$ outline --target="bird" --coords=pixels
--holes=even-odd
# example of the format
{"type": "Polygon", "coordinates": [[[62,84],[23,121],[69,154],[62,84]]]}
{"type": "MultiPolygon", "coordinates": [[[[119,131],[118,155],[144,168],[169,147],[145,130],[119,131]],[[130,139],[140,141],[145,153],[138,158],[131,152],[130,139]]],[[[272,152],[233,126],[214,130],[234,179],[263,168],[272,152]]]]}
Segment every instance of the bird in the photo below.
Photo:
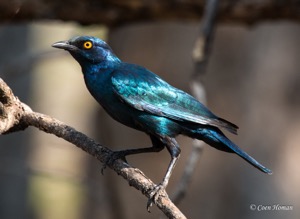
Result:
{"type": "Polygon", "coordinates": [[[147,134],[150,138],[152,143],[151,147],[143,148],[127,149],[115,152],[112,159],[124,158],[129,155],[143,153],[158,152],[166,148],[170,154],[171,159],[166,172],[162,181],[154,187],[150,194],[150,197],[147,204],[147,209],[155,202],[160,192],[166,189],[173,170],[179,158],[181,150],[175,138],[179,135],[184,135],[194,139],[202,140],[209,145],[221,151],[232,153],[236,154],[261,171],[268,174],[272,174],[272,171],[261,164],[245,152],[229,139],[225,135],[221,130],[226,130],[236,135],[238,126],[224,119],[217,116],[201,103],[189,94],[169,84],[156,74],[142,66],[121,61],[106,42],[98,38],[91,36],[77,36],[67,40],[54,43],[52,47],[68,51],[79,64],[80,64],[87,89],[96,100],[111,117],[124,125],[143,132],[147,134]]]}

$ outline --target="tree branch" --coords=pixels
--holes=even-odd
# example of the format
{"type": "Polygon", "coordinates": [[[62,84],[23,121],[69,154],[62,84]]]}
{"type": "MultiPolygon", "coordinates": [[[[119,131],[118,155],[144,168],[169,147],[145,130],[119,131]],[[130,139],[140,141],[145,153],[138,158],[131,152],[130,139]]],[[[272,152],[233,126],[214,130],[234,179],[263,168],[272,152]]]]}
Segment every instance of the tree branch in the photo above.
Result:
{"type": "MultiPolygon", "coordinates": [[[[195,71],[191,78],[191,82],[190,86],[192,94],[201,102],[206,103],[206,95],[204,86],[201,80],[206,71],[207,67],[208,60],[210,56],[211,46],[214,38],[215,22],[218,14],[219,4],[219,0],[206,0],[206,4],[202,21],[200,26],[200,30],[194,46],[193,54],[193,58],[195,65],[195,71]]],[[[172,199],[175,204],[179,204],[185,195],[187,189],[195,170],[198,161],[203,150],[204,142],[198,140],[194,140],[192,150],[186,164],[184,172],[179,182],[173,195],[172,194],[172,199]]]]}
{"type": "MultiPolygon", "coordinates": [[[[131,22],[161,20],[159,21],[174,20],[200,20],[203,15],[205,4],[205,0],[182,0],[178,1],[172,0],[165,1],[155,0],[148,1],[140,0],[109,0],[79,0],[75,1],[47,0],[27,0],[25,1],[15,0],[9,1],[0,1],[0,22],[9,22],[39,20],[51,20],[76,21],[82,24],[103,24],[109,26],[115,26],[131,22]]],[[[252,24],[265,20],[286,19],[298,22],[300,21],[300,15],[299,11],[300,7],[299,1],[295,0],[261,0],[257,1],[241,0],[223,0],[220,5],[219,16],[221,22],[252,24]]]]}
{"type": "MultiPolygon", "coordinates": [[[[100,162],[105,163],[114,152],[104,146],[97,143],[91,138],[58,120],[49,116],[32,111],[29,107],[18,99],[4,81],[0,77],[0,134],[5,134],[22,130],[30,126],[35,127],[47,133],[56,135],[56,136],[65,140],[80,148],[100,161],[100,162]]],[[[131,166],[121,160],[117,160],[106,165],[114,170],[117,174],[122,176],[129,184],[144,194],[148,198],[150,197],[150,193],[155,185],[153,182],[138,169],[131,166]]],[[[182,219],[186,218],[182,213],[170,200],[166,192],[163,192],[158,198],[155,204],[168,218],[178,218],[182,219]]]]}

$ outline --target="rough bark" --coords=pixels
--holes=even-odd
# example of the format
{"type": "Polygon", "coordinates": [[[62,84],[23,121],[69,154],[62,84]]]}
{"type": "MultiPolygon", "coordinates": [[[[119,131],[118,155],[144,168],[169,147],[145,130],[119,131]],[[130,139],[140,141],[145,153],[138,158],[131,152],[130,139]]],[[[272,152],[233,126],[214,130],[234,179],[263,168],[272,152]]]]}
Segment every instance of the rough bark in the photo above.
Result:
{"type": "MultiPolygon", "coordinates": [[[[62,138],[80,148],[97,159],[101,162],[104,163],[118,174],[128,181],[129,185],[142,192],[145,196],[149,198],[151,192],[155,185],[151,180],[147,177],[137,168],[133,168],[129,165],[121,160],[116,160],[107,164],[107,161],[113,152],[104,146],[97,143],[92,139],[56,119],[49,116],[32,111],[27,105],[21,102],[18,98],[14,96],[11,90],[0,77],[0,134],[5,134],[25,129],[26,127],[33,126],[47,133],[56,135],[57,137],[62,138]]],[[[169,218],[186,218],[174,204],[170,200],[166,192],[162,192],[155,201],[159,209],[169,218]]]]}

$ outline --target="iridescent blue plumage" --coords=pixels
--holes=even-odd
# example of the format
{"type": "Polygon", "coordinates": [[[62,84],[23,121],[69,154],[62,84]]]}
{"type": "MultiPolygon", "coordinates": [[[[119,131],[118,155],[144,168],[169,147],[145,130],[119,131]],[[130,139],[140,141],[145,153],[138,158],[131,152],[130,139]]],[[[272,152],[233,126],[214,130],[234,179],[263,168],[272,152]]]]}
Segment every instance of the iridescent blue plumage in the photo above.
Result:
{"type": "Polygon", "coordinates": [[[223,128],[231,132],[236,134],[237,126],[215,115],[202,104],[190,95],[170,85],[155,74],[143,67],[136,65],[123,62],[114,54],[109,46],[103,41],[94,37],[83,36],[73,38],[68,41],[64,41],[53,44],[54,47],[67,50],[78,61],[82,68],[86,85],[92,95],[113,118],[123,124],[146,133],[150,136],[153,144],[151,148],[130,149],[119,152],[118,155],[123,156],[140,153],[161,151],[166,146],[172,158],[166,174],[162,182],[153,193],[154,195],[158,190],[167,186],[170,175],[180,154],[180,150],[179,146],[175,140],[175,137],[180,134],[199,139],[220,150],[235,153],[260,170],[271,175],[271,170],[263,166],[233,143],[221,132],[220,128],[223,128]]]}

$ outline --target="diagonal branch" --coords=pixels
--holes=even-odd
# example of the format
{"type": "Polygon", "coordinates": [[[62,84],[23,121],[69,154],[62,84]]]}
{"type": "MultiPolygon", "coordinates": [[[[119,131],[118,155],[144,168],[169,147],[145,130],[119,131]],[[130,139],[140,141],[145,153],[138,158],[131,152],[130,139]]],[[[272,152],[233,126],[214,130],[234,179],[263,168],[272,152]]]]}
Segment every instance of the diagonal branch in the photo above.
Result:
{"type": "MultiPolygon", "coordinates": [[[[47,133],[56,135],[56,136],[65,140],[80,148],[100,161],[100,162],[105,163],[114,152],[104,146],[97,143],[91,138],[58,120],[49,116],[32,111],[28,106],[20,101],[13,93],[3,80],[0,77],[0,134],[5,134],[18,131],[23,130],[30,126],[36,127],[38,129],[47,133]]],[[[117,160],[106,165],[114,170],[117,174],[122,176],[129,184],[144,194],[149,199],[150,194],[155,185],[153,182],[138,169],[131,166],[121,160],[117,160]]],[[[155,204],[168,218],[173,218],[182,219],[186,218],[182,213],[170,200],[166,192],[159,196],[155,204]]]]}

